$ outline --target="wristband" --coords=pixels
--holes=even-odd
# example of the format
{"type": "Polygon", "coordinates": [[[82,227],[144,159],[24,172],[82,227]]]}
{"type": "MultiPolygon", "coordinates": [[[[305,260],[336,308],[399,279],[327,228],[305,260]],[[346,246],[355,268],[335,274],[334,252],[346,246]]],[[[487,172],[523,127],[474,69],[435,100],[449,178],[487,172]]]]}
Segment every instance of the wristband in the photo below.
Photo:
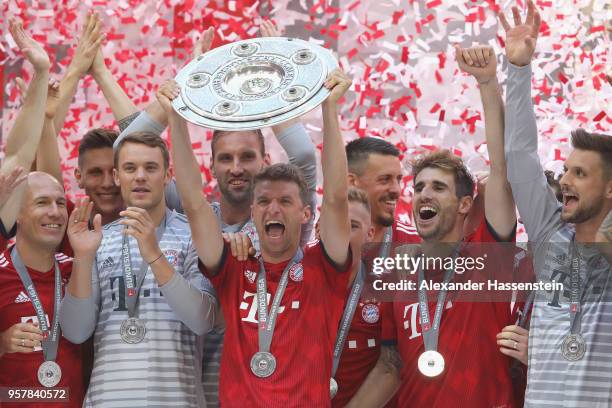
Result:
{"type": "Polygon", "coordinates": [[[163,252],[161,253],[160,254],[160,255],[152,261],[150,262],[146,262],[150,265],[151,265],[161,258],[163,256],[163,252]]]}

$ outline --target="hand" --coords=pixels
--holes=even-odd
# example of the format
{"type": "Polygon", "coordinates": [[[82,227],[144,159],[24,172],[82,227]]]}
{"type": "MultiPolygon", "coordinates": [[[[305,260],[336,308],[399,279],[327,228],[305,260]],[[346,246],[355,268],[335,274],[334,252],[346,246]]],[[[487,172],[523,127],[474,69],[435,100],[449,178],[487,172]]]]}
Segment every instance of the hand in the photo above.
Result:
{"type": "Polygon", "coordinates": [[[90,13],[87,17],[82,33],[76,48],[74,56],[70,64],[70,69],[78,73],[79,77],[85,75],[91,67],[95,57],[105,36],[101,31],[102,26],[99,17],[96,13],[90,13]]]}
{"type": "Polygon", "coordinates": [[[102,47],[99,46],[88,72],[91,75],[95,78],[101,75],[103,72],[108,71],[104,58],[102,51],[102,47]]]}
{"type": "Polygon", "coordinates": [[[0,208],[2,208],[6,203],[17,186],[27,179],[27,173],[24,173],[24,168],[17,166],[19,167],[14,168],[10,173],[6,174],[0,175],[0,208]]]}
{"type": "Polygon", "coordinates": [[[511,325],[503,328],[501,332],[497,334],[497,343],[500,347],[500,352],[505,355],[515,358],[525,365],[527,365],[528,351],[528,330],[516,325],[511,325]]]}
{"type": "Polygon", "coordinates": [[[76,257],[81,255],[94,256],[102,240],[102,235],[101,214],[96,214],[93,219],[93,230],[89,230],[89,222],[93,209],[93,204],[87,196],[75,202],[75,207],[68,220],[67,233],[71,247],[72,247],[76,257]]]}
{"type": "Polygon", "coordinates": [[[474,76],[479,84],[486,84],[496,77],[496,58],[492,47],[488,46],[478,46],[467,48],[462,48],[455,44],[455,57],[460,69],[464,72],[474,76]]]}
{"type": "Polygon", "coordinates": [[[232,255],[239,261],[246,261],[249,256],[254,256],[256,252],[248,235],[245,233],[237,232],[239,233],[223,233],[223,237],[226,242],[230,243],[231,251],[232,255]]]}
{"type": "Polygon", "coordinates": [[[336,104],[341,97],[345,94],[352,84],[352,80],[340,69],[337,69],[332,72],[329,75],[326,79],[323,85],[328,89],[332,91],[331,92],[327,99],[324,102],[325,105],[336,104]]]}
{"type": "Polygon", "coordinates": [[[157,241],[156,232],[156,226],[147,211],[141,208],[135,207],[128,207],[118,214],[124,218],[119,221],[120,224],[125,226],[124,234],[134,237],[137,241],[142,259],[149,264],[158,258],[162,252],[157,241]]]}
{"type": "Polygon", "coordinates": [[[260,31],[261,37],[279,37],[283,34],[271,20],[265,20],[261,23],[260,27],[260,31]]]}
{"type": "Polygon", "coordinates": [[[530,63],[534,52],[541,24],[541,17],[532,0],[527,0],[528,11],[525,22],[522,25],[518,7],[514,6],[512,10],[515,27],[511,27],[504,14],[499,14],[500,22],[506,32],[506,54],[509,62],[517,66],[524,66],[530,63]]]}
{"type": "Polygon", "coordinates": [[[28,61],[32,64],[36,72],[40,73],[42,72],[47,73],[50,67],[50,61],[48,55],[41,45],[32,39],[23,29],[22,22],[12,18],[9,23],[9,30],[15,42],[28,61]]]}
{"type": "Polygon", "coordinates": [[[45,114],[48,119],[53,119],[55,116],[59,102],[60,92],[60,82],[55,79],[50,79],[49,81],[45,114]]]}
{"type": "Polygon", "coordinates": [[[12,326],[3,332],[0,333],[0,355],[7,353],[33,353],[35,347],[40,347],[43,338],[41,330],[36,325],[29,323],[17,323],[12,326]]]}
{"type": "Polygon", "coordinates": [[[194,59],[205,53],[209,51],[212,45],[214,38],[215,31],[213,27],[210,27],[204,31],[196,42],[192,54],[192,58],[194,59]]]}
{"type": "Polygon", "coordinates": [[[157,93],[157,97],[158,101],[168,116],[169,115],[175,112],[172,106],[172,100],[180,95],[180,87],[177,82],[173,79],[168,79],[159,87],[157,93]]]}

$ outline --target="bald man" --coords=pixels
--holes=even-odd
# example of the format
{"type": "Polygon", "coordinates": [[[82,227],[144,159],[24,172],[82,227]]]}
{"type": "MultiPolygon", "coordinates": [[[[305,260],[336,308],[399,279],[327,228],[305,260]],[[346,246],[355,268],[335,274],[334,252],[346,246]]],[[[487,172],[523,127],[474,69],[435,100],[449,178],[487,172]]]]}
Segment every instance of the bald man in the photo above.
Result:
{"type": "Polygon", "coordinates": [[[70,343],[61,336],[56,310],[72,268],[72,259],[55,251],[64,235],[68,218],[64,190],[55,178],[46,173],[35,172],[28,174],[27,183],[16,220],[17,225],[16,244],[0,255],[0,387],[20,388],[41,387],[69,387],[70,401],[67,406],[65,402],[49,403],[44,407],[81,407],[83,396],[80,347],[70,343]]]}

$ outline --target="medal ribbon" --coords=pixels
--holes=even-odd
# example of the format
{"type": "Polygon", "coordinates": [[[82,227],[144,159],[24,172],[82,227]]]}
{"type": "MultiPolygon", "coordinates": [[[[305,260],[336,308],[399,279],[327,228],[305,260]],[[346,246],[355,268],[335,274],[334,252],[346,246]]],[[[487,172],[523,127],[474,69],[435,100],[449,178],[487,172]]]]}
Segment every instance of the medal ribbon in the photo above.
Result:
{"type": "MultiPolygon", "coordinates": [[[[131,318],[135,317],[137,304],[139,297],[139,293],[145,278],[148,267],[149,266],[143,258],[139,270],[135,277],[133,273],[130,250],[129,237],[124,233],[122,243],[122,261],[124,273],[124,278],[127,296],[126,298],[126,302],[128,310],[128,316],[131,318]]],[[[159,245],[166,228],[166,223],[167,217],[166,215],[156,230],[156,238],[159,245]]]]}
{"type": "Polygon", "coordinates": [[[366,268],[363,262],[361,262],[359,270],[353,282],[347,303],[343,312],[334,348],[333,356],[332,377],[334,377],[338,368],[339,362],[351,323],[364,285],[366,268]]]}
{"type": "MultiPolygon", "coordinates": [[[[356,308],[359,299],[364,285],[365,277],[365,264],[361,262],[359,270],[354,280],[349,294],[349,298],[342,315],[341,321],[334,348],[333,356],[332,377],[333,378],[338,368],[339,362],[346,339],[356,308]]],[[[388,257],[390,251],[392,235],[392,225],[386,229],[383,240],[379,257],[384,258],[388,257]]]]}
{"type": "Polygon", "coordinates": [[[570,289],[570,305],[569,309],[570,315],[570,334],[580,334],[582,313],[580,300],[581,296],[580,289],[581,285],[580,270],[580,258],[574,240],[572,242],[570,272],[570,280],[571,284],[570,289]]]}
{"type": "Polygon", "coordinates": [[[61,274],[57,260],[54,260],[55,279],[54,300],[54,310],[51,335],[49,337],[49,329],[43,308],[31,278],[15,246],[10,253],[11,260],[30,298],[37,315],[40,328],[43,333],[43,340],[41,344],[45,361],[52,361],[56,360],[59,343],[59,321],[58,316],[61,300],[61,274]]]}
{"type": "MultiPolygon", "coordinates": [[[[439,292],[435,312],[433,324],[431,324],[426,290],[421,288],[425,279],[423,268],[419,268],[418,275],[418,282],[419,288],[418,292],[420,317],[421,321],[422,335],[426,351],[437,351],[439,335],[440,323],[447,293],[446,286],[452,279],[454,274],[454,269],[449,269],[445,271],[443,282],[443,287],[439,292]]],[[[452,256],[455,257],[460,252],[457,248],[452,256]]]]}
{"type": "Polygon", "coordinates": [[[269,315],[267,312],[267,294],[266,273],[262,255],[259,259],[260,268],[257,280],[258,328],[259,352],[269,352],[275,327],[276,320],[281,300],[288,283],[288,276],[290,268],[301,261],[303,257],[303,252],[301,248],[298,248],[297,252],[285,268],[281,276],[271,307],[269,315]]]}

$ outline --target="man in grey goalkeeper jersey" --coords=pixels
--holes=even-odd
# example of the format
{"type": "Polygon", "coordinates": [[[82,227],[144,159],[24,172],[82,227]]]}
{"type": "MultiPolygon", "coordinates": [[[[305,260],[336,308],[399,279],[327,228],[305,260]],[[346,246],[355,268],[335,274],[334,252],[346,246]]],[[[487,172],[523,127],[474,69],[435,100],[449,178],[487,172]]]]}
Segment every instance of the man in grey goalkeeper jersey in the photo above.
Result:
{"type": "Polygon", "coordinates": [[[501,22],[507,32],[506,53],[509,61],[506,105],[505,144],[509,180],[514,197],[534,251],[534,268],[538,280],[564,282],[565,291],[537,292],[532,316],[529,343],[528,380],[524,407],[612,407],[612,268],[596,247],[587,244],[596,242],[596,232],[612,208],[612,136],[589,133],[581,129],[572,132],[573,150],[565,161],[565,172],[560,181],[564,202],[559,203],[548,187],[538,155],[538,137],[531,96],[531,62],[540,25],[540,16],[530,0],[526,20],[522,24],[518,9],[514,7],[514,27],[502,17],[501,22]],[[575,318],[572,326],[570,309],[572,286],[578,289],[579,306],[573,308],[581,318],[575,318]],[[583,347],[567,348],[569,334],[579,334],[584,340],[583,347]],[[580,278],[571,283],[572,269],[580,278]],[[571,256],[575,242],[577,256],[571,256]]]}
{"type": "Polygon", "coordinates": [[[129,135],[122,140],[115,154],[114,177],[128,208],[120,213],[121,219],[102,227],[100,215],[94,217],[94,230],[88,228],[91,210],[88,199],[80,200],[70,218],[68,235],[75,254],[75,265],[60,312],[60,322],[65,337],[75,343],[83,342],[94,332],[94,366],[84,406],[107,407],[161,406],[192,407],[204,406],[205,401],[201,384],[202,336],[215,324],[216,300],[211,285],[198,270],[197,257],[192,246],[189,226],[185,217],[165,208],[164,187],[170,182],[169,155],[164,141],[157,135],[142,132],[129,135]],[[136,318],[139,323],[136,337],[123,328],[128,318],[136,318]],[[134,276],[134,296],[130,297],[130,279],[125,279],[127,265],[131,265],[134,276]],[[127,242],[128,257],[123,256],[124,237],[127,242]]]}

